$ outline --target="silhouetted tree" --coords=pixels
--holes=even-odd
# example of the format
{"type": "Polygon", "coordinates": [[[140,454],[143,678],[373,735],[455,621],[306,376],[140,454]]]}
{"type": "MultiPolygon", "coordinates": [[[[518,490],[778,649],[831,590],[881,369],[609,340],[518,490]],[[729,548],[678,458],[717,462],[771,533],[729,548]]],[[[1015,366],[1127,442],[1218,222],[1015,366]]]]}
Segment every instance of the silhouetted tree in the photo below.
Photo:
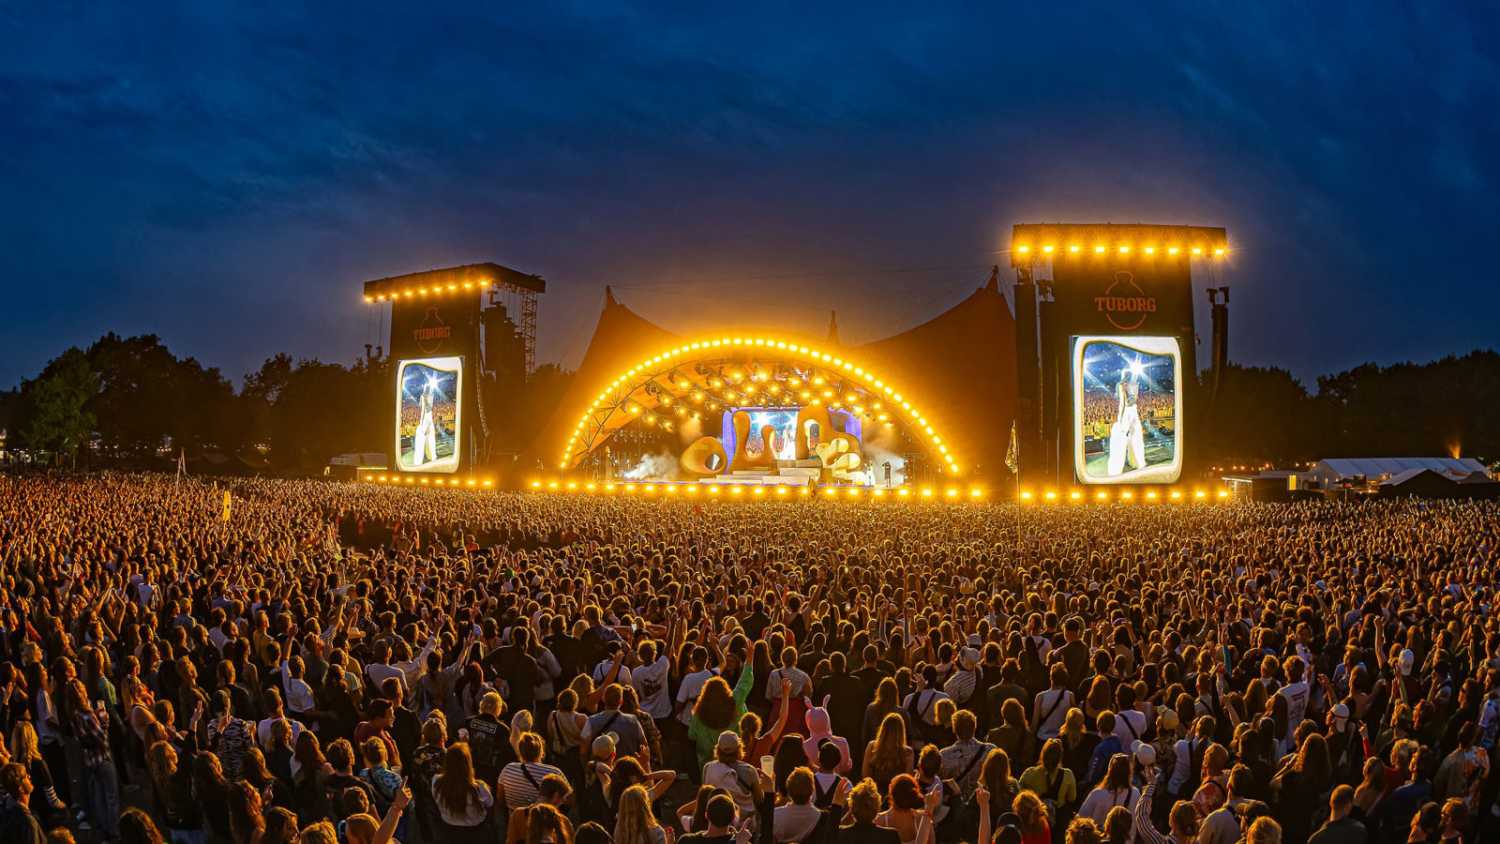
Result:
{"type": "Polygon", "coordinates": [[[75,346],[50,363],[36,380],[24,384],[21,390],[21,409],[18,436],[20,444],[28,448],[75,457],[78,449],[87,442],[96,421],[88,406],[94,395],[97,379],[85,354],[75,346]]]}

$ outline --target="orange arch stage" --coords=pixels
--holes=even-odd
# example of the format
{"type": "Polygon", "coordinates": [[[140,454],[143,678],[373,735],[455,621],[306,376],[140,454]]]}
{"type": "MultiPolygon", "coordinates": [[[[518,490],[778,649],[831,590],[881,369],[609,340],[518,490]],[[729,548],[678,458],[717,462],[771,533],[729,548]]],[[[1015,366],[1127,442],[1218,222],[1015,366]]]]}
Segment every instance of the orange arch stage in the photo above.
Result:
{"type": "Polygon", "coordinates": [[[1016,397],[1015,321],[994,279],[933,319],[888,338],[852,347],[839,343],[836,331],[818,341],[771,329],[679,336],[634,313],[607,288],[603,310],[575,378],[531,450],[548,473],[603,479],[732,481],[752,483],[891,485],[909,481],[976,480],[998,477],[1004,468],[1016,397]],[[901,466],[894,478],[888,466],[901,466]]]}

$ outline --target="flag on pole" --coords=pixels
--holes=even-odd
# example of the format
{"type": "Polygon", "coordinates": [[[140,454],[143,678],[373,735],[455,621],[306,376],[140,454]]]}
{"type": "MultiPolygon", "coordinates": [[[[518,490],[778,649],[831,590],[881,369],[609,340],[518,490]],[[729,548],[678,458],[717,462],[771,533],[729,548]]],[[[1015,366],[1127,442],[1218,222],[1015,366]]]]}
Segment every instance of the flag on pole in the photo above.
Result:
{"type": "Polygon", "coordinates": [[[1009,443],[1005,460],[1005,465],[1013,474],[1018,473],[1018,454],[1019,450],[1018,443],[1017,429],[1015,421],[1013,419],[1010,434],[1009,443]]]}
{"type": "Polygon", "coordinates": [[[226,523],[230,520],[231,514],[231,504],[232,500],[230,490],[223,490],[221,520],[226,523]]]}

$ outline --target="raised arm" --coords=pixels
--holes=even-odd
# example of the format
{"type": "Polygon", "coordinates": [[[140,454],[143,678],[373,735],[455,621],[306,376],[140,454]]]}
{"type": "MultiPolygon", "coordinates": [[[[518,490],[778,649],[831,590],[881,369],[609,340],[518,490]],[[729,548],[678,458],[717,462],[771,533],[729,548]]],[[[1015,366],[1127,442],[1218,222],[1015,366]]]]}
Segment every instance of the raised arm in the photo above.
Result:
{"type": "Polygon", "coordinates": [[[753,686],[754,680],[753,662],[747,659],[742,668],[740,676],[733,690],[733,695],[737,709],[744,707],[753,686]]]}

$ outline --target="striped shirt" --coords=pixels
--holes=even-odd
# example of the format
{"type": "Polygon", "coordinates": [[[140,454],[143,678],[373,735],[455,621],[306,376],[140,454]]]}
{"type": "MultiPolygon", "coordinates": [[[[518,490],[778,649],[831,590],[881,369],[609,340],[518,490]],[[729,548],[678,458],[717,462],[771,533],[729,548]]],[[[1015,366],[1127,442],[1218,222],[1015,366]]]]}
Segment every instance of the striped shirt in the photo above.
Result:
{"type": "Polygon", "coordinates": [[[499,785],[504,795],[506,806],[512,810],[534,804],[539,800],[539,788],[544,778],[550,774],[564,775],[561,770],[553,766],[541,763],[512,762],[504,766],[499,776],[499,785]]]}
{"type": "Polygon", "coordinates": [[[1152,807],[1156,785],[1154,781],[1145,786],[1136,805],[1134,813],[1134,822],[1135,840],[1147,844],[1174,844],[1171,836],[1162,834],[1154,825],[1151,819],[1152,807]]]}

